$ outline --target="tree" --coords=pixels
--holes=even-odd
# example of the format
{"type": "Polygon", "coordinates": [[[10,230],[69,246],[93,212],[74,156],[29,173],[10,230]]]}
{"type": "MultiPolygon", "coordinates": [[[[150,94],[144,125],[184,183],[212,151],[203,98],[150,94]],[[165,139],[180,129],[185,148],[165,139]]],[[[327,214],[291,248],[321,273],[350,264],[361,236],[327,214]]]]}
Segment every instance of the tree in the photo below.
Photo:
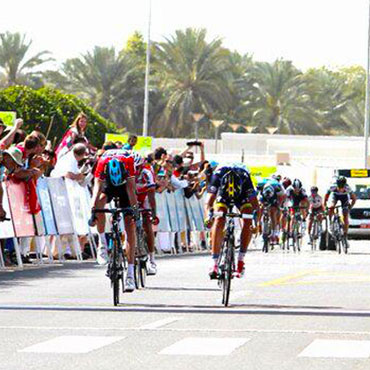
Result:
{"type": "Polygon", "coordinates": [[[139,117],[138,107],[142,102],[141,91],[143,87],[136,81],[139,77],[135,74],[136,66],[134,62],[125,52],[117,53],[114,47],[100,47],[96,46],[92,52],[88,52],[79,58],[68,59],[63,65],[60,74],[50,74],[51,80],[64,87],[67,91],[78,95],[89,100],[93,108],[106,118],[118,123],[121,127],[133,128],[139,117]]]}
{"type": "Polygon", "coordinates": [[[19,33],[13,33],[8,32],[0,34],[0,67],[4,76],[0,80],[2,80],[5,86],[20,84],[40,85],[41,81],[40,78],[42,74],[37,68],[43,64],[54,59],[50,57],[49,58],[50,52],[46,51],[42,51],[27,59],[26,58],[33,40],[26,41],[26,35],[22,35],[19,33]]]}
{"type": "Polygon", "coordinates": [[[158,72],[157,80],[159,87],[164,93],[164,110],[160,117],[160,121],[162,125],[162,134],[187,135],[192,132],[190,112],[199,112],[210,114],[217,110],[226,110],[231,102],[231,94],[228,84],[228,78],[232,77],[229,68],[228,57],[229,51],[223,48],[221,40],[217,39],[207,42],[205,29],[197,30],[189,28],[184,31],[176,31],[175,35],[158,44],[156,49],[157,57],[156,65],[158,72]]]}
{"type": "Polygon", "coordinates": [[[273,63],[261,62],[256,63],[253,73],[255,81],[253,84],[253,91],[248,102],[249,109],[253,110],[253,119],[260,132],[266,132],[266,127],[276,127],[280,133],[299,134],[307,133],[312,134],[322,133],[322,128],[317,124],[316,117],[316,113],[312,108],[310,95],[308,94],[302,72],[295,68],[291,61],[277,60],[273,63]]]}

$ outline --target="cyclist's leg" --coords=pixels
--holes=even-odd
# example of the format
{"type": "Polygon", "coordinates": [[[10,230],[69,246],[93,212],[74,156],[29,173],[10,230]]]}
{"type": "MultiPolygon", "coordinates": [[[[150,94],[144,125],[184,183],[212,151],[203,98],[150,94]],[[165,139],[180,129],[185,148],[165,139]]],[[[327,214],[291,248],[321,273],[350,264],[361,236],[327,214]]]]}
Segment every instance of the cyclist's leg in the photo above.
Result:
{"type": "Polygon", "coordinates": [[[314,213],[315,211],[316,210],[312,209],[309,215],[308,224],[308,234],[311,235],[312,226],[314,217],[314,213]]]}
{"type": "MultiPolygon", "coordinates": [[[[105,231],[105,213],[97,213],[95,216],[97,220],[96,224],[99,237],[99,240],[97,254],[97,261],[99,265],[104,265],[108,263],[108,253],[107,249],[108,249],[106,236],[105,231]]],[[[96,208],[100,209],[105,207],[108,198],[106,194],[102,193],[99,197],[96,203],[96,208]]]]}
{"type": "Polygon", "coordinates": [[[278,236],[278,210],[275,204],[270,208],[271,226],[271,232],[275,242],[277,242],[278,236]]]}
{"type": "Polygon", "coordinates": [[[344,234],[347,235],[349,226],[349,201],[348,196],[347,196],[340,199],[341,201],[343,215],[344,229],[344,234]]]}

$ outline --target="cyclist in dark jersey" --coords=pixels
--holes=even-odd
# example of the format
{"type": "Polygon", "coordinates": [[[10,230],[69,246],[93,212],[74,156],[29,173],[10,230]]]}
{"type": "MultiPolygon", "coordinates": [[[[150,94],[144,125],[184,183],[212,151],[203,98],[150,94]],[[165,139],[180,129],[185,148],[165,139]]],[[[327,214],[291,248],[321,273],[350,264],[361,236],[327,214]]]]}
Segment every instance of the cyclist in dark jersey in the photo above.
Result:
{"type": "MultiPolygon", "coordinates": [[[[252,214],[255,210],[259,211],[259,206],[256,193],[248,170],[241,162],[221,167],[213,174],[208,189],[208,197],[206,203],[206,207],[209,217],[206,221],[210,227],[212,211],[221,212],[227,212],[230,205],[233,204],[239,209],[241,213],[252,214]]],[[[217,278],[218,269],[217,268],[217,263],[224,235],[223,234],[225,223],[225,217],[217,217],[213,223],[211,233],[211,240],[213,265],[209,274],[212,279],[217,278]]],[[[243,219],[241,238],[241,244],[238,259],[237,270],[235,274],[236,277],[242,277],[244,270],[244,258],[251,239],[252,233],[251,227],[252,223],[250,219],[243,219]]]]}
{"type": "MultiPolygon", "coordinates": [[[[344,233],[347,234],[349,225],[349,211],[355,204],[357,199],[355,194],[351,188],[347,183],[346,177],[342,176],[335,181],[337,182],[330,187],[327,192],[324,199],[324,207],[326,207],[328,201],[331,194],[331,203],[329,207],[329,213],[328,211],[330,222],[334,213],[334,208],[339,200],[342,206],[343,217],[344,225],[344,233]]],[[[332,222],[331,227],[332,229],[332,222]]]]}

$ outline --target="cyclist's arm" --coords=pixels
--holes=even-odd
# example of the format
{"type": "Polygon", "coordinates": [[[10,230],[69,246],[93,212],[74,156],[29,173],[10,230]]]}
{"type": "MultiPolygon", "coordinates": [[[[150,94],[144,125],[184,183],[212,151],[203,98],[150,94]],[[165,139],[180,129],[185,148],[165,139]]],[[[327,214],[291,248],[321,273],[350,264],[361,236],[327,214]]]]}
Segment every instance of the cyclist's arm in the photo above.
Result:
{"type": "Polygon", "coordinates": [[[206,213],[208,216],[209,212],[213,209],[213,207],[216,197],[217,194],[209,193],[208,193],[206,201],[206,213]]]}
{"type": "Polygon", "coordinates": [[[353,193],[350,195],[351,201],[350,209],[351,207],[352,209],[355,204],[357,200],[357,195],[356,197],[355,193],[353,193]]]}
{"type": "Polygon", "coordinates": [[[104,181],[98,178],[95,178],[95,180],[93,189],[92,202],[94,208],[96,205],[96,203],[99,198],[100,194],[101,194],[103,189],[104,181]]]}
{"type": "Polygon", "coordinates": [[[135,177],[129,177],[127,180],[126,185],[126,189],[128,196],[129,202],[132,207],[137,205],[136,186],[135,177]]]}
{"type": "Polygon", "coordinates": [[[330,196],[330,192],[328,192],[325,194],[324,201],[324,208],[326,208],[329,197],[330,196]]]}

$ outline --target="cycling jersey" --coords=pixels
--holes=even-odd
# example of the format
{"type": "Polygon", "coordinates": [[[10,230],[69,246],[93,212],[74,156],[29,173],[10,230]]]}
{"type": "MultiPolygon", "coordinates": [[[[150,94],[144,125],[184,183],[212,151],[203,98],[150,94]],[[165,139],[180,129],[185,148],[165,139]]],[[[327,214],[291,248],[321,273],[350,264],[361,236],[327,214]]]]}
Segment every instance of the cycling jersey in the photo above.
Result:
{"type": "Polygon", "coordinates": [[[322,208],[322,203],[323,205],[322,198],[320,195],[316,194],[315,196],[311,195],[308,198],[310,204],[312,208],[313,209],[317,209],[322,208]]]}
{"type": "Polygon", "coordinates": [[[114,198],[118,198],[119,202],[119,207],[126,208],[130,206],[130,203],[126,187],[126,184],[118,186],[109,186],[106,180],[106,169],[107,165],[111,159],[115,158],[125,165],[129,177],[135,177],[135,169],[134,160],[132,156],[127,157],[127,151],[120,149],[112,149],[106,151],[99,159],[97,164],[96,169],[94,174],[95,178],[99,179],[104,182],[104,186],[103,191],[107,196],[108,203],[114,198]]]}
{"type": "Polygon", "coordinates": [[[213,174],[207,191],[211,194],[218,194],[217,203],[221,206],[228,206],[232,202],[240,209],[251,206],[250,203],[250,199],[256,196],[257,194],[254,188],[248,169],[242,164],[237,163],[237,164],[226,165],[217,169],[217,171],[213,174]],[[227,186],[224,182],[230,172],[234,172],[237,183],[235,183],[235,193],[233,199],[230,199],[230,195],[228,191],[227,186]]]}
{"type": "Polygon", "coordinates": [[[298,207],[302,201],[307,199],[308,198],[306,192],[304,188],[301,188],[298,193],[295,192],[293,186],[289,186],[286,191],[286,193],[287,199],[291,201],[292,208],[293,207],[298,207]]]}
{"type": "Polygon", "coordinates": [[[141,205],[143,205],[147,196],[149,190],[155,188],[156,186],[153,169],[150,167],[144,167],[137,173],[136,180],[136,185],[138,201],[141,205]]]}
{"type": "Polygon", "coordinates": [[[334,184],[328,189],[327,194],[328,195],[332,194],[332,201],[331,206],[333,206],[339,201],[340,201],[343,208],[347,208],[349,204],[349,201],[351,197],[354,193],[350,186],[345,184],[344,188],[340,189],[343,191],[340,191],[340,190],[336,184],[334,184]]]}
{"type": "Polygon", "coordinates": [[[134,161],[133,157],[127,157],[127,151],[120,149],[111,149],[106,151],[105,151],[98,161],[95,172],[94,176],[102,180],[106,180],[106,167],[108,163],[112,158],[116,158],[121,162],[125,164],[125,167],[128,172],[130,178],[131,177],[135,176],[135,168],[134,161]]]}

